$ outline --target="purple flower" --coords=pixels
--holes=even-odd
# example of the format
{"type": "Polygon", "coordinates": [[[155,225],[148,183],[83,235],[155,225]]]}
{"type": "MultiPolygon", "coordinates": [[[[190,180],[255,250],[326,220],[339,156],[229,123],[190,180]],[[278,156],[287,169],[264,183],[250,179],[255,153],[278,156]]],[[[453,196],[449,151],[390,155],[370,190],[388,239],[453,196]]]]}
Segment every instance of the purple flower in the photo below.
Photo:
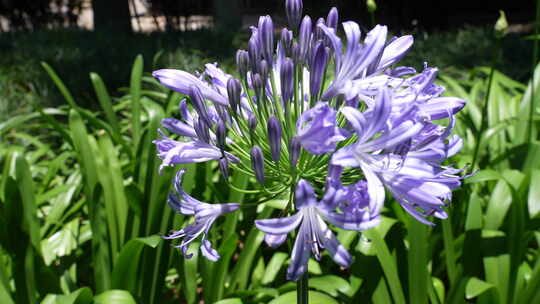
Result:
{"type": "Polygon", "coordinates": [[[271,66],[273,62],[274,44],[274,28],[273,23],[271,17],[267,15],[268,16],[261,16],[259,19],[258,30],[259,28],[259,37],[262,48],[261,54],[266,61],[271,66]]]}
{"type": "Polygon", "coordinates": [[[187,124],[179,120],[172,118],[166,118],[162,120],[162,126],[171,132],[172,132],[180,136],[194,138],[198,137],[192,125],[187,124]]]}
{"type": "Polygon", "coordinates": [[[335,29],[319,23],[318,27],[322,29],[330,41],[335,54],[336,75],[334,80],[328,88],[323,94],[322,99],[327,100],[339,94],[346,94],[348,99],[352,97],[349,91],[352,81],[373,76],[387,68],[401,59],[410,48],[413,42],[412,36],[404,36],[393,40],[390,44],[385,46],[387,31],[386,26],[377,25],[368,33],[363,45],[360,44],[361,33],[358,24],[354,22],[344,22],[343,25],[347,39],[347,47],[345,53],[342,55],[342,46],[340,38],[336,36],[335,29]]]}
{"type": "Polygon", "coordinates": [[[205,98],[222,105],[227,105],[228,103],[226,96],[222,95],[203,81],[200,79],[184,71],[169,69],[162,69],[160,70],[154,71],[152,75],[158,79],[163,85],[175,91],[185,94],[190,94],[191,88],[193,86],[197,87],[205,98]]]}
{"type": "Polygon", "coordinates": [[[343,27],[347,38],[347,48],[343,58],[341,58],[341,44],[332,28],[328,28],[323,24],[317,25],[322,28],[331,41],[334,48],[336,59],[336,75],[334,81],[324,93],[321,99],[327,100],[335,96],[340,93],[342,87],[349,81],[359,77],[371,63],[379,58],[383,51],[386,39],[387,30],[386,26],[382,26],[378,25],[368,33],[363,46],[360,43],[361,32],[357,23],[348,21],[343,23],[343,27]]]}
{"type": "Polygon", "coordinates": [[[296,125],[298,138],[305,149],[312,154],[320,154],[333,151],[335,150],[337,142],[341,141],[347,138],[348,136],[347,132],[337,126],[336,119],[336,111],[330,107],[327,103],[319,102],[311,109],[303,113],[296,125]]]}
{"type": "Polygon", "coordinates": [[[319,260],[321,256],[321,249],[326,249],[329,253],[332,259],[338,264],[344,267],[350,266],[352,259],[350,255],[344,247],[338,241],[333,233],[323,219],[326,219],[333,223],[336,222],[336,218],[341,219],[339,215],[325,208],[324,203],[317,201],[314,191],[310,184],[304,180],[300,180],[297,185],[295,194],[296,200],[297,213],[289,217],[258,220],[255,221],[257,228],[266,233],[265,240],[269,246],[274,247],[278,246],[285,241],[287,232],[288,233],[300,226],[298,233],[291,255],[292,260],[287,270],[287,279],[296,281],[306,272],[308,259],[312,253],[315,258],[319,260]]]}
{"type": "MultiPolygon", "coordinates": [[[[364,180],[360,180],[354,184],[347,186],[342,185],[340,178],[344,168],[330,164],[323,201],[331,208],[338,208],[347,218],[347,222],[353,223],[355,222],[361,225],[367,225],[364,223],[375,223],[379,221],[380,214],[384,201],[384,189],[381,183],[374,179],[371,172],[368,173],[369,183],[364,180]]],[[[352,227],[348,226],[350,230],[359,230],[352,227]]]]}
{"type": "Polygon", "coordinates": [[[263,153],[260,147],[258,146],[254,146],[251,150],[250,152],[252,168],[255,173],[256,180],[261,184],[264,185],[265,181],[264,168],[264,158],[263,153]]]}
{"type": "Polygon", "coordinates": [[[286,0],[285,6],[286,10],[286,14],[289,26],[293,28],[295,28],[299,25],[302,14],[303,4],[302,0],[286,0]]]}
{"type": "Polygon", "coordinates": [[[311,65],[310,78],[310,92],[311,96],[318,96],[323,78],[323,74],[325,70],[327,63],[328,57],[328,53],[327,49],[322,42],[318,42],[314,48],[312,58],[310,65],[311,65]]]}
{"type": "MultiPolygon", "coordinates": [[[[160,171],[167,166],[171,166],[175,164],[192,163],[205,162],[211,160],[217,160],[224,156],[222,152],[218,147],[202,141],[196,141],[182,142],[171,139],[158,130],[159,133],[162,138],[153,141],[158,150],[158,157],[162,159],[163,161],[160,167],[160,171]]],[[[239,162],[239,159],[233,155],[225,151],[225,157],[232,162],[239,162]]]]}
{"type": "Polygon", "coordinates": [[[193,254],[186,254],[190,244],[192,242],[202,234],[201,246],[200,248],[203,255],[208,259],[212,261],[217,261],[220,257],[217,251],[211,245],[210,241],[206,239],[209,230],[218,216],[235,211],[239,208],[239,204],[235,203],[221,204],[210,204],[199,201],[189,195],[183,190],[181,185],[183,175],[186,169],[180,169],[177,174],[173,184],[177,193],[170,193],[168,199],[169,206],[177,213],[186,215],[190,215],[194,217],[194,222],[181,230],[175,231],[162,238],[169,239],[177,239],[182,238],[181,244],[173,247],[182,249],[183,255],[187,258],[191,258],[193,254]]]}
{"type": "Polygon", "coordinates": [[[450,133],[453,123],[447,129],[430,123],[415,122],[413,114],[409,113],[399,116],[395,116],[390,121],[391,129],[387,125],[391,112],[391,98],[386,90],[375,103],[374,108],[365,115],[354,108],[345,107],[342,111],[358,135],[358,141],[354,144],[343,148],[334,153],[331,161],[333,165],[348,167],[360,167],[365,175],[370,198],[378,201],[384,201],[384,191],[371,192],[371,189],[386,187],[406,210],[421,222],[431,224],[425,217],[432,215],[441,218],[446,218],[446,214],[443,209],[445,200],[449,200],[451,196],[451,191],[460,185],[461,177],[455,175],[460,170],[441,168],[440,162],[456,153],[461,148],[461,140],[453,136],[450,141],[446,142],[446,138],[450,133]],[[376,134],[381,134],[373,139],[376,134]],[[373,196],[380,197],[376,200],[373,196]]]}
{"type": "Polygon", "coordinates": [[[279,120],[273,116],[269,118],[267,124],[268,140],[270,145],[271,155],[274,162],[278,162],[280,158],[281,148],[281,143],[282,131],[281,126],[279,120]]]}
{"type": "Polygon", "coordinates": [[[280,68],[281,95],[284,103],[290,102],[291,98],[293,97],[294,81],[293,72],[294,74],[294,66],[292,60],[289,58],[285,58],[280,68]]]}

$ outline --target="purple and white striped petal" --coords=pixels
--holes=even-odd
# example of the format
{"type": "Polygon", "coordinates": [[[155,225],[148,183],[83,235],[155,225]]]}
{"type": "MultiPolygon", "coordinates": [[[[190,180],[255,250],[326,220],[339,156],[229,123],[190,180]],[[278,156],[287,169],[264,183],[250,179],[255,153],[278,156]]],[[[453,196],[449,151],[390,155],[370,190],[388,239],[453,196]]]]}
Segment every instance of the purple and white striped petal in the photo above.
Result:
{"type": "Polygon", "coordinates": [[[389,44],[385,48],[381,58],[378,66],[378,70],[383,70],[402,59],[405,55],[410,49],[414,41],[413,37],[411,35],[407,35],[398,38],[394,40],[389,44]]]}
{"type": "Polygon", "coordinates": [[[184,71],[171,69],[162,69],[153,72],[152,75],[159,80],[161,84],[173,90],[186,95],[190,93],[192,85],[198,87],[204,97],[212,101],[222,105],[228,105],[227,97],[220,94],[200,79],[189,73],[184,71]]]}
{"type": "Polygon", "coordinates": [[[266,219],[260,220],[256,220],[255,224],[258,229],[266,233],[276,235],[285,234],[290,232],[296,228],[301,222],[303,218],[302,213],[298,213],[287,217],[266,219]]]}

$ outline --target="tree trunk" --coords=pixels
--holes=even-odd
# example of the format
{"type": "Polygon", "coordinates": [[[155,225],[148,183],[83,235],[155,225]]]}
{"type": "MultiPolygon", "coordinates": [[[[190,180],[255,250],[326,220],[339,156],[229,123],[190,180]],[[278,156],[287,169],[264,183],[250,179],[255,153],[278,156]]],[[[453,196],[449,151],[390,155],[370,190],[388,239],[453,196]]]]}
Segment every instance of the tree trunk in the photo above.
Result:
{"type": "Polygon", "coordinates": [[[132,33],[131,18],[129,7],[129,0],[92,0],[93,14],[94,26],[94,30],[99,31],[110,31],[125,32],[132,33]]]}

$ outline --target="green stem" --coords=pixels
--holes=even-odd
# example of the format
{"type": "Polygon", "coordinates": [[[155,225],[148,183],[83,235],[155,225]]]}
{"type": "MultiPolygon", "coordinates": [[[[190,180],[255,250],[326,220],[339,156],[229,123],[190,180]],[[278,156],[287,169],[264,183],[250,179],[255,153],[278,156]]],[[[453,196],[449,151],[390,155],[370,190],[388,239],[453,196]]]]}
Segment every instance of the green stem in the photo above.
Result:
{"type": "Polygon", "coordinates": [[[376,25],[375,20],[375,16],[374,12],[371,12],[370,15],[371,26],[374,27],[376,25]]]}
{"type": "Polygon", "coordinates": [[[308,299],[308,273],[307,270],[297,283],[297,303],[300,304],[308,304],[309,300],[308,299]]]}

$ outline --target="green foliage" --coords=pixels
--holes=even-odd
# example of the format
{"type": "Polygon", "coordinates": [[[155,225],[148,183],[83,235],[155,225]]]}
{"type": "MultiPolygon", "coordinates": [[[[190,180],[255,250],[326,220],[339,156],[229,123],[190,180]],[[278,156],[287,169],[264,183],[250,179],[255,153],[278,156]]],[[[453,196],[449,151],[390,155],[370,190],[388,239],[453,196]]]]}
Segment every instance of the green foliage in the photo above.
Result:
{"type": "MultiPolygon", "coordinates": [[[[276,214],[284,201],[278,198],[258,208],[230,214],[218,221],[209,236],[222,257],[216,264],[199,257],[198,244],[191,245],[192,260],[183,258],[180,252],[158,236],[170,229],[182,227],[186,218],[172,213],[165,203],[174,171],[166,168],[160,176],[153,142],[162,118],[176,115],[177,105],[182,96],[163,88],[144,72],[142,57],[137,57],[131,67],[130,87],[119,98],[110,94],[106,82],[95,72],[89,76],[100,109],[88,110],[48,64],[43,65],[67,103],[54,109],[34,104],[36,112],[14,116],[0,124],[0,164],[0,303],[200,303],[292,303],[296,297],[295,284],[285,281],[291,243],[274,251],[263,245],[263,234],[254,227],[252,219],[276,214]]],[[[528,112],[532,87],[513,80],[498,71],[494,74],[487,106],[486,131],[479,137],[489,69],[476,67],[468,72],[453,70],[440,78],[449,95],[460,96],[469,102],[457,118],[456,131],[464,140],[463,152],[452,160],[463,166],[471,162],[474,149],[479,144],[478,170],[455,195],[447,219],[429,228],[411,219],[396,202],[386,202],[381,225],[363,233],[344,231],[338,233],[339,240],[354,255],[355,261],[351,269],[338,269],[326,252],[320,261],[310,260],[309,303],[464,303],[534,303],[540,300],[540,183],[539,141],[528,142],[528,112]]],[[[190,165],[183,184],[185,190],[202,201],[253,203],[255,197],[232,190],[226,185],[215,163],[190,165]]],[[[241,188],[253,181],[240,172],[234,172],[228,182],[241,188]]],[[[538,136],[540,115],[537,107],[533,116],[532,135],[538,136]]]]}

